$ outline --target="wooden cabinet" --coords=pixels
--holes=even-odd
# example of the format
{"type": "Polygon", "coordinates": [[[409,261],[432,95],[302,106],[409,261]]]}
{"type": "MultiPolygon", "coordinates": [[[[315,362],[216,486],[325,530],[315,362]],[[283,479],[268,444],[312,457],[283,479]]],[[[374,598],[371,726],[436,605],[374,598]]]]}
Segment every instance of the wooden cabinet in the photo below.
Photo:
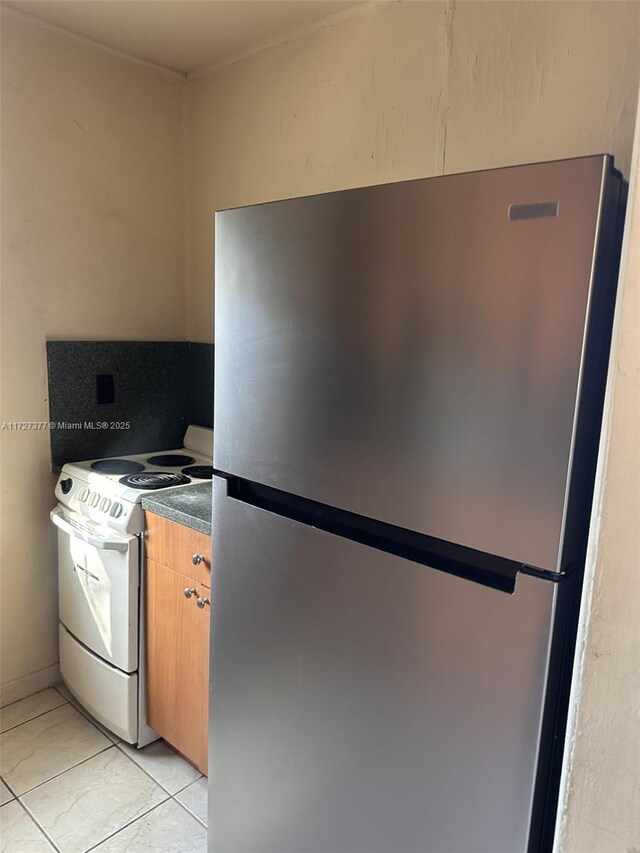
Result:
{"type": "Polygon", "coordinates": [[[148,724],[206,775],[207,771],[207,746],[209,681],[210,571],[211,539],[203,534],[150,513],[146,513],[147,533],[145,588],[147,709],[148,724]],[[202,558],[194,564],[193,556],[202,558]]]}
{"type": "Polygon", "coordinates": [[[146,511],[145,516],[146,531],[145,538],[145,553],[148,558],[174,569],[178,572],[186,575],[203,584],[210,586],[211,564],[211,538],[205,534],[146,511]]]}

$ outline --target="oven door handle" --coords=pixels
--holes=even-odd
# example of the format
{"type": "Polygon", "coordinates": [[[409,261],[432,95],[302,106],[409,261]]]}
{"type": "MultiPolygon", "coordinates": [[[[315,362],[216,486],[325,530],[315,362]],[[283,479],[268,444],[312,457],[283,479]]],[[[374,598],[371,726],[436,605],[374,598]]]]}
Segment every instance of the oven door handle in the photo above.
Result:
{"type": "Polygon", "coordinates": [[[53,523],[61,530],[69,535],[82,540],[98,549],[105,550],[110,550],[123,552],[128,550],[129,544],[126,540],[120,539],[107,539],[93,535],[87,531],[77,528],[66,520],[62,515],[59,509],[55,508],[50,512],[50,517],[53,523]]]}

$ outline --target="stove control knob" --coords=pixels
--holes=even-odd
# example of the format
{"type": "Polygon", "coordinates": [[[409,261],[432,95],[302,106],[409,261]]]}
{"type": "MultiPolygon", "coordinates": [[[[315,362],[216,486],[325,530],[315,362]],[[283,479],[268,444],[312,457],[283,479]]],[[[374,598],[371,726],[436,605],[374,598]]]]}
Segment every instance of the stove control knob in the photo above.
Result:
{"type": "Polygon", "coordinates": [[[78,496],[78,500],[83,503],[86,502],[87,499],[90,493],[89,489],[85,487],[83,487],[78,496]]]}
{"type": "Polygon", "coordinates": [[[100,500],[100,495],[98,492],[94,492],[90,494],[89,502],[90,506],[94,508],[97,507],[98,504],[100,500]]]}
{"type": "Polygon", "coordinates": [[[111,506],[111,501],[108,497],[104,497],[101,502],[100,505],[100,510],[103,512],[108,512],[111,506]]]}
{"type": "Polygon", "coordinates": [[[60,484],[62,493],[65,495],[70,492],[73,484],[73,480],[71,478],[67,478],[62,480],[60,484]]]}
{"type": "Polygon", "coordinates": [[[119,502],[114,502],[111,508],[110,515],[114,518],[118,518],[122,515],[123,511],[123,505],[119,502]]]}

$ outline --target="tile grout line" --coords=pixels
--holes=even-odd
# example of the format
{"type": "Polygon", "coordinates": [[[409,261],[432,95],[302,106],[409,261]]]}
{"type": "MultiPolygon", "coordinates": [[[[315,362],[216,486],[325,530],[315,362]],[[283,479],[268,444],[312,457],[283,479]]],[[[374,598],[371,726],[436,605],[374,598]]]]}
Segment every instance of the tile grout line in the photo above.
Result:
{"type": "Polygon", "coordinates": [[[15,795],[16,799],[20,799],[25,795],[30,793],[65,774],[67,772],[85,763],[95,757],[107,751],[116,745],[110,742],[109,745],[99,750],[95,753],[68,767],[56,774],[21,793],[15,795]]]}
{"type": "MultiPolygon", "coordinates": [[[[61,704],[47,710],[6,730],[7,733],[66,705],[70,705],[101,734],[109,740],[109,744],[97,752],[21,793],[17,794],[6,782],[4,776],[0,778],[14,798],[4,805],[15,801],[43,835],[47,841],[57,853],[61,853],[60,849],[52,840],[21,798],[63,775],[69,771],[87,762],[114,747],[138,769],[144,773],[166,795],[161,802],[126,823],[115,831],[86,849],[85,853],[89,853],[133,824],[172,799],[180,810],[184,811],[208,832],[207,825],[183,803],[176,796],[205,777],[201,772],[198,777],[172,793],[149,772],[126,753],[122,745],[126,743],[121,739],[117,742],[112,742],[94,719],[89,716],[85,709],[80,706],[73,697],[69,700],[59,689],[55,684],[51,688],[62,698],[61,704]]],[[[175,754],[184,761],[183,757],[176,753],[175,754]]]]}
{"type": "MultiPolygon", "coordinates": [[[[5,776],[1,778],[17,799],[62,775],[66,772],[84,763],[99,754],[106,751],[113,746],[118,746],[113,742],[94,724],[93,720],[88,719],[85,715],[81,714],[105,739],[109,741],[109,744],[95,753],[68,767],[64,770],[58,773],[30,788],[18,794],[7,784],[5,776]]],[[[74,704],[66,700],[64,703],[18,725],[6,731],[12,731],[31,722],[52,712],[58,710],[66,704],[70,706],[80,713],[79,709],[74,704]]]]}
{"type": "MultiPolygon", "coordinates": [[[[173,793],[167,788],[156,778],[141,765],[128,755],[125,751],[122,745],[126,743],[129,746],[134,746],[121,739],[117,742],[112,742],[112,745],[116,746],[123,755],[162,789],[171,798],[199,780],[200,778],[204,778],[204,775],[198,771],[199,775],[198,777],[185,785],[177,791],[173,793]]],[[[87,717],[87,712],[82,707],[76,704],[76,699],[66,700],[81,713],[91,723],[103,734],[102,730],[91,717],[87,717]]],[[[176,752],[175,755],[185,761],[185,759],[176,752]]],[[[160,737],[159,742],[165,743],[160,737]]]]}
{"type": "MultiPolygon", "coordinates": [[[[143,772],[165,791],[170,798],[174,798],[177,794],[182,792],[188,787],[201,779],[205,777],[201,773],[196,779],[191,781],[174,793],[170,791],[156,778],[141,765],[128,755],[120,745],[126,742],[121,741],[115,745],[126,758],[132,762],[135,766],[143,772]]],[[[177,753],[175,754],[180,758],[183,758],[177,753]]],[[[133,745],[127,744],[127,745],[131,746],[133,745]]]]}
{"type": "Polygon", "coordinates": [[[177,795],[172,795],[172,799],[189,814],[201,825],[206,829],[208,835],[208,826],[193,812],[184,804],[179,800],[177,799],[177,795]]]}
{"type": "Polygon", "coordinates": [[[181,803],[175,799],[173,795],[168,795],[165,799],[140,815],[130,821],[115,831],[84,851],[84,853],[90,853],[108,840],[113,838],[135,823],[150,815],[151,813],[172,800],[182,809],[193,818],[206,830],[208,835],[208,830],[206,825],[201,821],[181,803]]]}
{"type": "Polygon", "coordinates": [[[121,737],[116,741],[112,739],[119,736],[109,730],[93,717],[90,714],[74,697],[66,701],[74,708],[104,736],[108,738],[113,745],[116,745],[122,741],[121,737]]]}
{"type": "Polygon", "coordinates": [[[52,711],[56,710],[61,707],[65,704],[71,704],[65,698],[60,704],[55,706],[35,715],[24,720],[1,731],[0,735],[3,735],[27,723],[46,715],[52,711]]]}
{"type": "MultiPolygon", "coordinates": [[[[61,696],[67,701],[72,701],[66,697],[62,692],[59,687],[58,684],[54,684],[52,689],[53,689],[61,696]]],[[[69,696],[73,695],[69,691],[69,696]]]]}
{"type": "MultiPolygon", "coordinates": [[[[152,812],[172,799],[179,809],[185,812],[204,828],[208,837],[208,827],[201,819],[184,804],[178,800],[176,795],[171,794],[152,777],[144,771],[142,771],[154,781],[166,796],[163,800],[129,821],[85,850],[84,853],[89,853],[136,822],[147,816],[152,812]]],[[[35,824],[52,846],[56,853],[61,853],[61,851],[53,841],[28,807],[28,805],[21,800],[21,795],[14,795],[14,799],[5,804],[6,806],[11,802],[17,802],[27,815],[35,824]]],[[[30,793],[50,781],[63,775],[67,772],[66,770],[24,793],[30,793]]],[[[84,763],[96,756],[92,756],[73,766],[77,767],[84,763]]],[[[196,780],[183,788],[176,793],[180,793],[199,780],[196,780]]],[[[97,755],[107,751],[117,745],[113,744],[109,747],[96,754],[97,755]]],[[[129,759],[134,764],[136,763],[129,759]]],[[[206,778],[202,776],[199,778],[206,778]]]]}
{"type": "Polygon", "coordinates": [[[7,789],[12,796],[12,798],[5,803],[3,805],[1,808],[13,801],[19,799],[15,793],[12,788],[8,785],[4,777],[0,775],[0,780],[7,789]]]}
{"type": "Polygon", "coordinates": [[[60,849],[52,840],[44,829],[29,810],[25,804],[21,801],[19,797],[16,797],[16,801],[20,806],[29,819],[33,822],[43,835],[56,853],[61,853],[60,849]]]}
{"type": "MultiPolygon", "coordinates": [[[[207,778],[196,768],[194,768],[199,774],[196,779],[191,781],[173,793],[141,765],[125,752],[123,745],[131,746],[135,748],[135,744],[130,744],[122,739],[111,743],[118,748],[123,755],[131,761],[150,778],[172,797],[181,792],[202,778],[207,778]]],[[[81,705],[77,704],[77,700],[74,698],[66,701],[79,711],[79,712],[103,734],[103,730],[81,705]]],[[[172,750],[176,756],[184,761],[191,766],[188,761],[161,738],[151,743],[158,742],[166,744],[168,748],[172,750]]],[[[54,687],[64,699],[64,696],[56,686],[54,687]]],[[[109,735],[104,736],[109,737],[109,735]]]]}
{"type": "MultiPolygon", "coordinates": [[[[88,853],[96,847],[115,835],[136,821],[148,814],[156,808],[171,799],[171,795],[161,786],[154,780],[153,780],[166,796],[162,801],[134,818],[115,831],[85,850],[84,853],[88,853]]],[[[70,770],[78,767],[112,748],[117,748],[117,744],[110,743],[109,746],[94,755],[87,758],[36,786],[23,793],[28,794],[51,781],[60,777],[70,770]]],[[[53,846],[57,853],[61,853],[60,849],[54,844],[27,805],[20,799],[23,794],[15,796],[15,798],[30,817],[47,838],[53,846]]],[[[125,755],[126,759],[130,757],[125,755]]]]}
{"type": "Polygon", "coordinates": [[[169,790],[163,785],[154,777],[143,767],[139,764],[125,752],[123,748],[121,748],[120,743],[125,743],[122,741],[115,745],[124,756],[153,781],[171,798],[173,796],[169,790]]]}
{"type": "Polygon", "coordinates": [[[0,711],[3,711],[17,704],[47,691],[48,690],[54,690],[62,695],[57,689],[55,685],[51,685],[26,696],[9,703],[0,706],[0,711]]]}
{"type": "MultiPolygon", "coordinates": [[[[191,782],[181,788],[171,796],[175,796],[180,793],[181,793],[189,787],[197,782],[201,779],[206,778],[198,769],[199,776],[191,782]]],[[[181,757],[183,756],[178,756],[181,757]]],[[[189,765],[192,766],[194,765],[189,765]]]]}
{"type": "Polygon", "coordinates": [[[120,833],[137,821],[147,816],[152,812],[170,800],[172,796],[168,795],[165,799],[153,806],[149,809],[131,820],[90,847],[86,849],[83,853],[89,853],[94,850],[102,844],[120,833]]]}

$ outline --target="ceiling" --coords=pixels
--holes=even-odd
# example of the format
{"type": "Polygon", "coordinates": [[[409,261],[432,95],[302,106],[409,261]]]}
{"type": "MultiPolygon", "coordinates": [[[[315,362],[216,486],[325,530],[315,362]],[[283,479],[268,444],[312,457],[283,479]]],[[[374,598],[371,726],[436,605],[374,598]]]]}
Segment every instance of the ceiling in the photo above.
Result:
{"type": "Polygon", "coordinates": [[[311,27],[326,18],[360,4],[341,0],[6,0],[5,5],[32,15],[130,55],[185,74],[194,74],[219,65],[311,27]]]}

